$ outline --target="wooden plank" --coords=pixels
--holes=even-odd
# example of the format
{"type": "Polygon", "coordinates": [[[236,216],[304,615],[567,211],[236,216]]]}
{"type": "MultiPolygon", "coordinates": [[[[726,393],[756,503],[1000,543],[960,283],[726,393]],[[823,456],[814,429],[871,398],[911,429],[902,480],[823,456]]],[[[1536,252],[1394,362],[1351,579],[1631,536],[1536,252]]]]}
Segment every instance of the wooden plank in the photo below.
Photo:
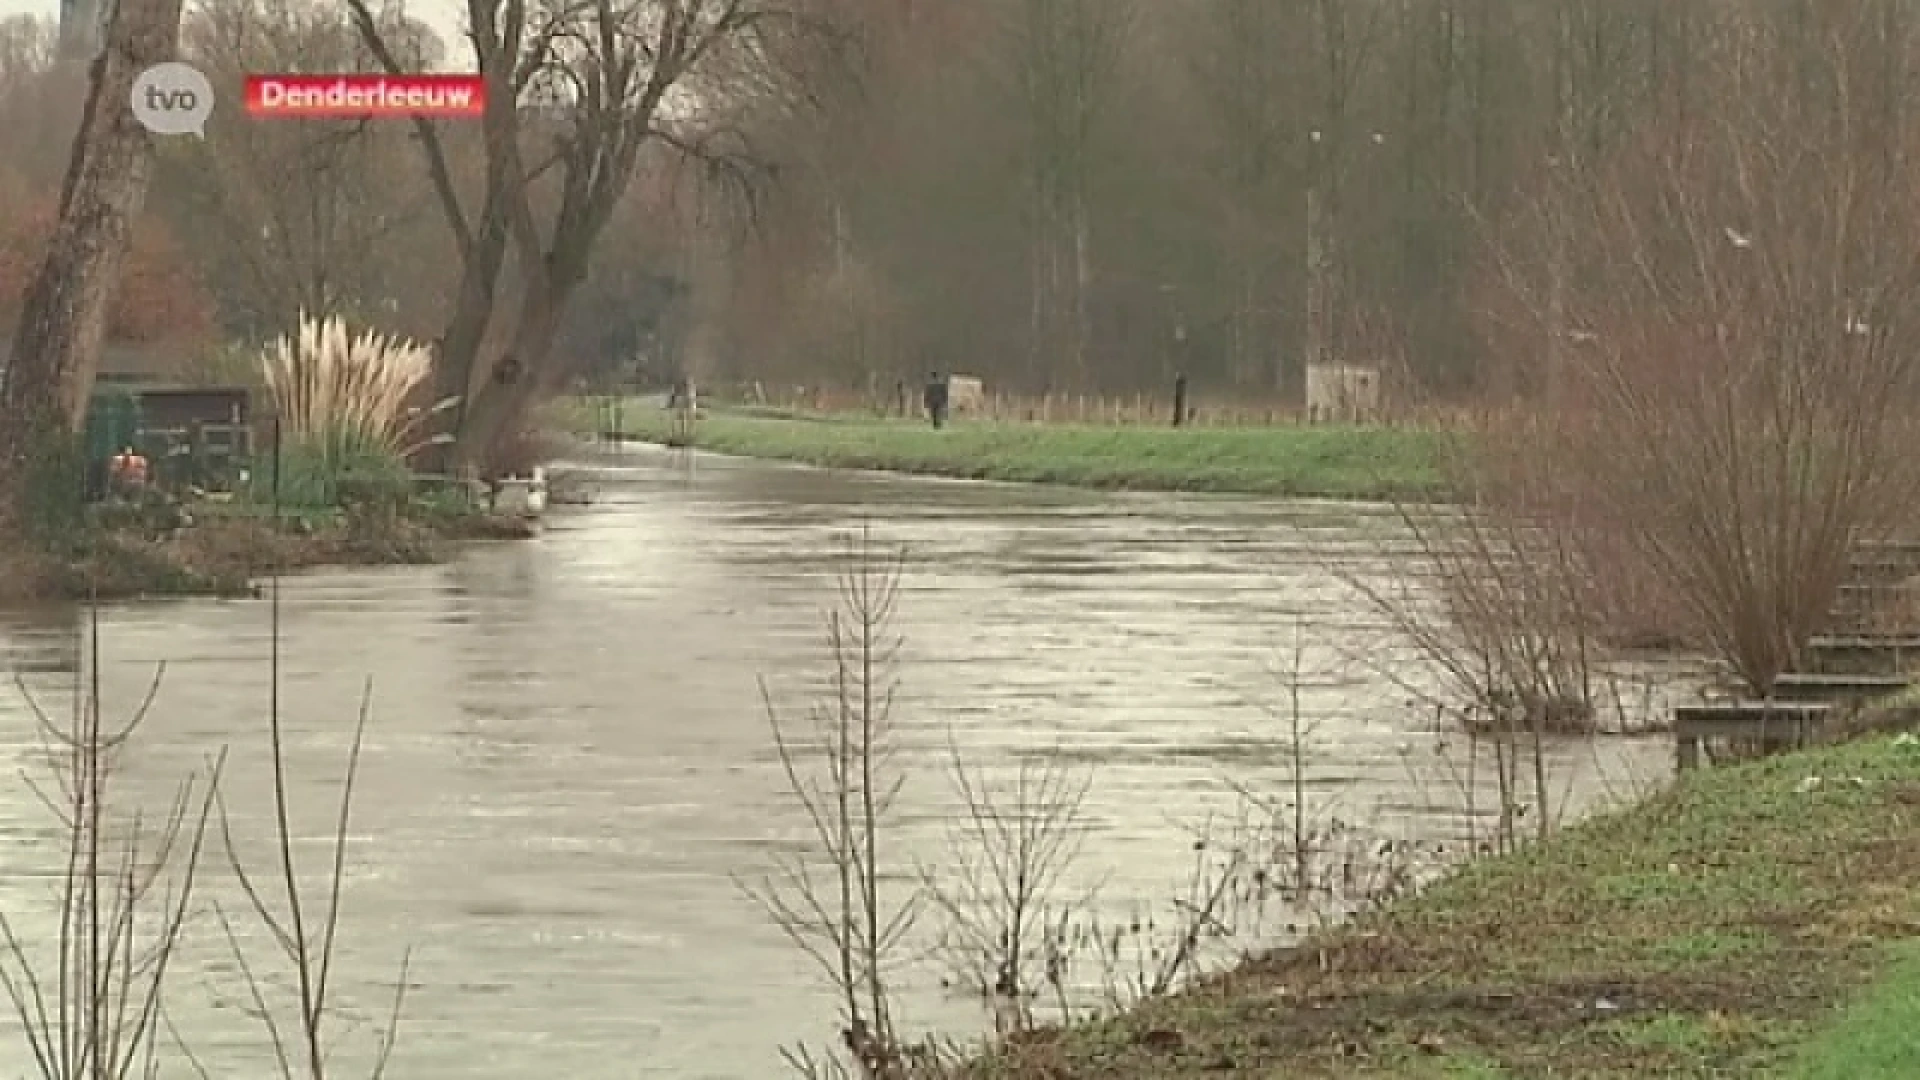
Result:
{"type": "Polygon", "coordinates": [[[1696,706],[1677,706],[1674,710],[1675,729],[1720,731],[1738,729],[1752,731],[1768,728],[1822,723],[1835,706],[1827,702],[1801,702],[1758,701],[1696,706]]]}
{"type": "Polygon", "coordinates": [[[1821,634],[1807,643],[1807,649],[1832,651],[1847,650],[1873,651],[1888,650],[1920,650],[1920,634],[1821,634]]]}
{"type": "Polygon", "coordinates": [[[1844,674],[1797,672],[1782,675],[1775,681],[1773,689],[1776,699],[1793,702],[1851,701],[1884,696],[1904,691],[1913,687],[1913,679],[1897,674],[1844,674]]]}
{"type": "Polygon", "coordinates": [[[1912,685],[1912,678],[1903,675],[1873,674],[1857,675],[1792,672],[1779,675],[1774,686],[1811,687],[1897,691],[1912,685]]]}
{"type": "Polygon", "coordinates": [[[1903,635],[1855,634],[1851,635],[1823,635],[1810,640],[1805,651],[1805,659],[1816,671],[1827,674],[1857,674],[1868,670],[1875,674],[1895,675],[1911,661],[1920,661],[1920,636],[1903,635]]]}
{"type": "Polygon", "coordinates": [[[1741,716],[1697,717],[1675,723],[1677,736],[1698,739],[1720,739],[1799,740],[1817,732],[1822,726],[1822,718],[1777,714],[1766,720],[1741,716]]]}
{"type": "Polygon", "coordinates": [[[1865,581],[1846,582],[1839,586],[1839,593],[1842,598],[1869,598],[1876,597],[1889,598],[1910,597],[1920,590],[1920,586],[1903,582],[1865,581]]]}
{"type": "Polygon", "coordinates": [[[1920,573],[1920,557],[1903,553],[1877,553],[1865,555],[1856,555],[1850,560],[1848,568],[1855,582],[1859,582],[1863,576],[1875,581],[1897,580],[1920,573]]]}
{"type": "Polygon", "coordinates": [[[1858,543],[1852,549],[1853,553],[1861,555],[1906,554],[1920,557],[1920,538],[1913,539],[1893,539],[1869,543],[1858,543]]]}
{"type": "Polygon", "coordinates": [[[1905,579],[1897,581],[1859,581],[1840,585],[1833,608],[1837,611],[1875,611],[1891,607],[1902,607],[1913,604],[1920,599],[1920,589],[1905,579]]]}

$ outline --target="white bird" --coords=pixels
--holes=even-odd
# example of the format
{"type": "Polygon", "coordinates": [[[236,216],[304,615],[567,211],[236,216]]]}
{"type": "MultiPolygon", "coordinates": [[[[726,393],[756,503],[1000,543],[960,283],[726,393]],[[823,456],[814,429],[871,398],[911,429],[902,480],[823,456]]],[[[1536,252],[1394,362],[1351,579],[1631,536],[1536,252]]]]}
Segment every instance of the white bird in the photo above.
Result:
{"type": "Polygon", "coordinates": [[[1751,238],[1742,234],[1731,227],[1724,227],[1725,235],[1734,246],[1741,249],[1746,249],[1752,246],[1751,238]]]}

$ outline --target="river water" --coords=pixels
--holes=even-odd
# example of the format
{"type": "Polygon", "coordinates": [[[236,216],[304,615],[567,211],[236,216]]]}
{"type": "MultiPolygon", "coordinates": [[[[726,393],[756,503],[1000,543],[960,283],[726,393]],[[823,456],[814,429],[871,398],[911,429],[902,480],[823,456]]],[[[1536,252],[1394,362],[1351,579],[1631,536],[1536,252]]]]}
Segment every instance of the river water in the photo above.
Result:
{"type": "MultiPolygon", "coordinates": [[[[1287,671],[1306,670],[1301,702],[1313,819],[1339,818],[1400,839],[1457,844],[1463,827],[1459,752],[1440,753],[1416,655],[1344,582],[1386,575],[1408,543],[1392,511],[1341,504],[1093,493],[816,471],[637,447],[588,455],[581,467],[600,495],[591,507],[557,509],[538,541],[475,546],[446,566],[315,573],[282,584],[282,703],[298,859],[323,878],[341,776],[363,694],[371,686],[371,716],[351,827],[332,998],[343,1066],[372,1054],[404,960],[407,994],[390,1075],[405,1080],[527,1076],[749,1078],[779,1076],[781,1043],[834,1040],[836,1007],[806,961],[742,887],[803,846],[805,818],[785,790],[760,691],[797,722],[824,682],[823,623],[851,532],[908,553],[895,627],[904,637],[894,721],[903,786],[886,840],[896,870],[955,865],[948,838],[961,806],[947,772],[953,749],[993,785],[1047,753],[1087,783],[1069,885],[1099,884],[1089,909],[1122,919],[1169,903],[1191,878],[1195,830],[1232,819],[1244,789],[1281,798],[1289,788],[1287,671]]],[[[225,798],[239,859],[270,887],[272,802],[266,762],[270,604],[197,601],[116,606],[99,614],[102,698],[109,721],[129,715],[163,663],[159,692],[113,778],[119,807],[159,814],[178,781],[226,750],[225,798]]],[[[243,971],[276,1003],[294,992],[213,831],[168,1001],[171,1022],[214,1077],[275,1075],[243,971]]],[[[0,907],[35,957],[52,942],[51,888],[61,832],[27,782],[42,766],[27,703],[0,695],[0,844],[0,907]]],[[[1670,766],[1664,739],[1611,737],[1554,747],[1555,782],[1573,811],[1657,784],[1670,766]]],[[[85,650],[72,612],[0,620],[0,654],[44,709],[60,713],[85,650]]],[[[966,1033],[984,1022],[977,1000],[942,990],[930,961],[903,972],[908,1026],[966,1033]]],[[[0,1029],[0,1076],[31,1066],[17,1023],[0,1029]]],[[[177,1059],[162,1075],[198,1075],[177,1059]]]]}

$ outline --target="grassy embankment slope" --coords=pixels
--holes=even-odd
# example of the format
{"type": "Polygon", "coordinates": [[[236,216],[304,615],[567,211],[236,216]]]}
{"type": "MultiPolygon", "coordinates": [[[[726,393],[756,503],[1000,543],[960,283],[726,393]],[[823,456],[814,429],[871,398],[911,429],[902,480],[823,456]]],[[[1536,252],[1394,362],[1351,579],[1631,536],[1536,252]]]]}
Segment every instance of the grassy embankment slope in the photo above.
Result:
{"type": "MultiPolygon", "coordinates": [[[[1066,484],[1092,488],[1236,493],[1282,496],[1426,499],[1444,497],[1444,434],[1429,430],[1374,427],[1174,428],[1073,426],[962,421],[936,432],[923,422],[862,416],[782,417],[714,411],[704,414],[695,426],[692,443],[697,448],[744,456],[794,461],[827,467],[883,470],[973,479],[1066,484]]],[[[628,402],[618,413],[623,436],[654,442],[667,442],[673,431],[673,416],[653,405],[628,402]]],[[[591,432],[597,415],[592,403],[575,403],[563,410],[569,428],[591,432]]]]}
{"type": "Polygon", "coordinates": [[[1720,1076],[1876,1080],[1920,1075],[1920,743],[1882,737],[1692,776],[1635,809],[1582,824],[1523,854],[1472,864],[1407,903],[1328,933],[1306,947],[1262,959],[1204,987],[1102,1023],[1026,1043],[979,1067],[979,1078],[1157,1080],[1224,1076],[1454,1078],[1720,1076]]]}

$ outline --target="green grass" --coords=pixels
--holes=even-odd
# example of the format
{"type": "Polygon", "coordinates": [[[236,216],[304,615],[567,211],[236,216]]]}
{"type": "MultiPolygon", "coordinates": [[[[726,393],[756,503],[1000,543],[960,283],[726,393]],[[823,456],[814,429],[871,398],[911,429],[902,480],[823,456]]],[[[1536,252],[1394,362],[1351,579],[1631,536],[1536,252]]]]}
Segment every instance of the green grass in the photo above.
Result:
{"type": "Polygon", "coordinates": [[[1869,991],[1830,1026],[1804,1045],[1787,1074],[1795,1080],[1905,1080],[1920,1074],[1920,945],[1905,941],[1895,949],[1891,967],[1869,991]]]}
{"type": "Polygon", "coordinates": [[[999,1050],[976,1067],[976,1077],[1027,1080],[1056,1075],[1152,1080],[1228,1075],[1306,1077],[1839,1077],[1920,1076],[1920,880],[1920,743],[1881,737],[1694,775],[1636,808],[1585,823],[1518,854],[1471,864],[1407,902],[1165,1000],[1146,1003],[1117,1017],[999,1050]],[[1809,774],[1826,780],[1811,792],[1797,787],[1809,774]]]}
{"type": "MultiPolygon", "coordinates": [[[[788,417],[710,411],[695,424],[693,446],[735,455],[802,462],[823,467],[882,470],[976,479],[1064,484],[1091,488],[1183,491],[1365,499],[1444,498],[1444,434],[1428,430],[1377,427],[1173,428],[1073,426],[959,421],[938,432],[921,422],[858,416],[788,417]]],[[[670,441],[672,416],[654,406],[629,402],[618,414],[623,436],[650,441],[670,441]]],[[[591,431],[597,414],[590,403],[559,410],[574,431],[591,431]]]]}

